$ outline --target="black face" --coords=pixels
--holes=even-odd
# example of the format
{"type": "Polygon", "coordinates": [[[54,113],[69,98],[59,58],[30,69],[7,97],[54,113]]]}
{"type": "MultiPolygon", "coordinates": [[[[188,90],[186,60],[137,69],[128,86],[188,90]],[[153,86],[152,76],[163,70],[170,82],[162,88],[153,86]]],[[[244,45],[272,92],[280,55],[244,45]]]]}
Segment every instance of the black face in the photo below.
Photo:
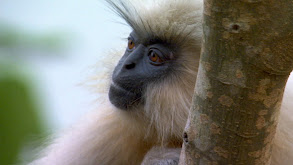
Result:
{"type": "Polygon", "coordinates": [[[155,82],[160,80],[164,78],[168,73],[172,64],[173,54],[168,45],[161,42],[157,42],[141,43],[135,32],[132,32],[128,39],[128,46],[123,56],[115,68],[112,77],[112,82],[110,87],[109,96],[110,102],[118,108],[124,110],[128,110],[138,105],[142,105],[144,102],[144,97],[143,99],[145,89],[151,82],[155,82]]]}

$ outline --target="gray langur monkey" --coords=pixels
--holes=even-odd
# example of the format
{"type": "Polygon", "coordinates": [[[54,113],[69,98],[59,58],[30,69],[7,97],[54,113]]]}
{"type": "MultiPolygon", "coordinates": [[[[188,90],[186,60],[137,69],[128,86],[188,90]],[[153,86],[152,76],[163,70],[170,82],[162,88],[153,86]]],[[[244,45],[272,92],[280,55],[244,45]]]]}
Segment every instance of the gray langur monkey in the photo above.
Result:
{"type": "MultiPolygon", "coordinates": [[[[166,159],[166,164],[178,164],[179,149],[182,144],[182,136],[192,99],[196,78],[200,52],[202,29],[201,21],[202,9],[202,0],[165,0],[155,1],[148,5],[141,4],[137,1],[117,0],[106,0],[117,14],[124,19],[133,30],[129,36],[126,50],[114,70],[109,84],[108,101],[101,103],[96,111],[92,112],[78,125],[53,141],[38,158],[30,165],[129,165],[148,164],[154,164],[159,160],[166,159]],[[154,154],[155,150],[161,151],[163,155],[154,154]]],[[[293,162],[293,137],[292,112],[288,111],[293,103],[289,102],[283,105],[273,151],[273,165],[288,165],[293,162]]],[[[292,89],[286,89],[285,98],[292,97],[292,89]]]]}

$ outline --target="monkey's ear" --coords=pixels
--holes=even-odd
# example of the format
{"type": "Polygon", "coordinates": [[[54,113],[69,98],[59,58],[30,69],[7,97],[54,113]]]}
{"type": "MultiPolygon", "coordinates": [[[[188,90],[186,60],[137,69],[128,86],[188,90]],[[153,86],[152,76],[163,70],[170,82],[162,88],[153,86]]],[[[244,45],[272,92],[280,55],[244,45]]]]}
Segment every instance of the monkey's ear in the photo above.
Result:
{"type": "Polygon", "coordinates": [[[180,154],[181,150],[181,148],[171,148],[157,147],[153,147],[146,155],[141,165],[159,164],[177,165],[178,165],[179,161],[180,154]]]}

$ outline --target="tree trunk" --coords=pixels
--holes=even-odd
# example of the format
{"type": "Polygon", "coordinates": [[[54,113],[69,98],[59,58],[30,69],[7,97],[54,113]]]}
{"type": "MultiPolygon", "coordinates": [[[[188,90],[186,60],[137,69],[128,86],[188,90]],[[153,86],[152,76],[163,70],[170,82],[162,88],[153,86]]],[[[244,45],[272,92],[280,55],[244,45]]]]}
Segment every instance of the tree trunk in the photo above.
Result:
{"type": "Polygon", "coordinates": [[[250,165],[254,164],[261,165],[269,164],[273,137],[275,133],[280,106],[287,79],[293,68],[293,0],[205,0],[203,25],[204,33],[200,65],[191,112],[185,130],[183,147],[180,160],[180,164],[222,165],[237,164],[250,165]]]}

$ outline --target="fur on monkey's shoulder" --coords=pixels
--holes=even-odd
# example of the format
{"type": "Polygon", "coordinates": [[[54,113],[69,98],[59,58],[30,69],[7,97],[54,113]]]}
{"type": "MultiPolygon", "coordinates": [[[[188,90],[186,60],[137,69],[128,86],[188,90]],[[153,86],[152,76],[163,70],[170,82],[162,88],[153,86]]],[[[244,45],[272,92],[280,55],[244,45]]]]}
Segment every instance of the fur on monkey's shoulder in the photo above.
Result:
{"type": "Polygon", "coordinates": [[[153,147],[145,156],[143,161],[141,165],[177,165],[179,162],[179,158],[181,150],[181,148],[167,148],[157,147],[153,147]]]}

